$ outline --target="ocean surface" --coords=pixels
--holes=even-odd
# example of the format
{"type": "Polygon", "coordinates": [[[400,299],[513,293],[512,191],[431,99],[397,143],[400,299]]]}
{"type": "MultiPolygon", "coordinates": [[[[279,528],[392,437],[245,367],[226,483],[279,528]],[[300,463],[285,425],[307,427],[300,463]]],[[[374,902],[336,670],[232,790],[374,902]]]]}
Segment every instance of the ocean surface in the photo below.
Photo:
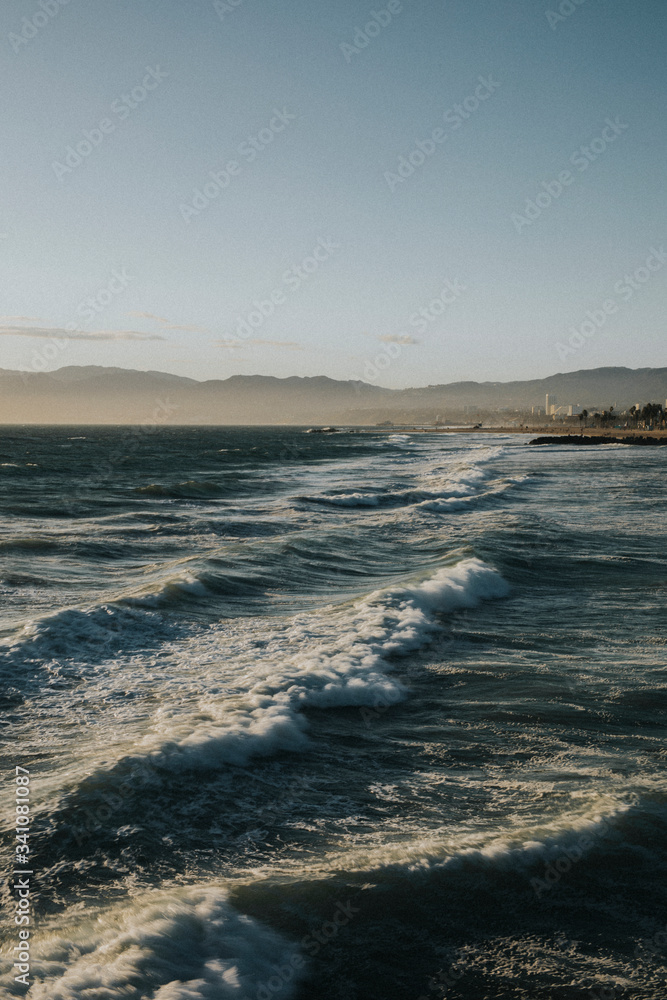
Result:
{"type": "Polygon", "coordinates": [[[661,999],[667,995],[667,798],[665,728],[667,701],[667,450],[628,446],[530,447],[525,436],[343,433],[323,436],[277,428],[3,428],[0,439],[0,671],[5,794],[2,798],[3,938],[0,997],[26,996],[13,968],[14,767],[29,769],[31,796],[31,1000],[454,1000],[661,999]]]}

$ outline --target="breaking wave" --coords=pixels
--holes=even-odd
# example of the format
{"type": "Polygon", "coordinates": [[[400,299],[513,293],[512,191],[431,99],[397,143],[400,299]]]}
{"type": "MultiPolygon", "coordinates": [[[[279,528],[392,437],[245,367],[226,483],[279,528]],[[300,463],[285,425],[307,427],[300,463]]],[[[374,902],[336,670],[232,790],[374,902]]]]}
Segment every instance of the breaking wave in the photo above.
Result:
{"type": "MultiPolygon", "coordinates": [[[[216,886],[206,885],[197,888],[155,892],[98,915],[94,925],[89,919],[64,931],[37,934],[33,969],[34,981],[29,994],[35,1000],[143,1000],[149,995],[154,1000],[241,1000],[256,996],[263,985],[278,1000],[291,998],[304,961],[293,963],[294,948],[274,931],[233,909],[225,892],[216,886]],[[292,971],[289,977],[283,972],[277,991],[269,989],[281,967],[292,971]]],[[[16,996],[25,988],[12,989],[16,996]]],[[[8,975],[6,985],[13,986],[8,975]]]]}

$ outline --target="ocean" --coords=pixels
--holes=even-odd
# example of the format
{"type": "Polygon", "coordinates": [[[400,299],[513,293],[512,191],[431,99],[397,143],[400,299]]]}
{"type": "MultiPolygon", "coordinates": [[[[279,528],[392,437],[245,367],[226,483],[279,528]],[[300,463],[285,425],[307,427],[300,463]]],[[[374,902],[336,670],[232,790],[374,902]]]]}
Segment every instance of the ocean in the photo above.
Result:
{"type": "Polygon", "coordinates": [[[349,432],[313,435],[295,428],[4,428],[0,440],[0,667],[5,794],[2,801],[3,893],[1,996],[27,995],[13,961],[29,953],[29,1000],[494,1000],[505,997],[532,1000],[656,1000],[667,995],[667,809],[666,450],[619,445],[529,447],[527,435],[349,432]],[[29,804],[29,826],[17,837],[16,801],[29,804]],[[29,872],[29,905],[16,903],[21,872],[29,872]]]}

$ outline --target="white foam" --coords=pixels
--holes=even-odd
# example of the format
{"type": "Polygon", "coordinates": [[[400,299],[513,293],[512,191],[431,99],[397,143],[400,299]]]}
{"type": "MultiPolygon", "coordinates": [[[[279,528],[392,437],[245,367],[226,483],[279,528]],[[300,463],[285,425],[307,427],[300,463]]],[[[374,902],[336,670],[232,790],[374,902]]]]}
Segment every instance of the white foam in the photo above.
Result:
{"type": "Polygon", "coordinates": [[[350,507],[367,506],[374,507],[378,506],[380,499],[379,494],[357,493],[349,493],[351,494],[327,495],[324,494],[313,497],[307,498],[313,501],[330,504],[334,506],[350,507]]]}
{"type": "Polygon", "coordinates": [[[477,497],[462,497],[444,497],[432,500],[425,500],[415,506],[421,510],[436,512],[449,512],[459,510],[467,509],[477,497]]]}
{"type": "Polygon", "coordinates": [[[466,824],[457,829],[453,824],[423,835],[415,827],[406,837],[384,836],[376,829],[372,840],[332,851],[325,859],[327,869],[368,872],[380,869],[410,871],[444,869],[458,870],[468,867],[511,869],[524,874],[538,862],[547,866],[562,858],[576,861],[593,849],[621,836],[614,830],[614,822],[629,813],[636,803],[621,794],[608,792],[602,795],[595,793],[581,808],[544,817],[509,815],[503,817],[502,830],[492,827],[477,829],[466,824]]]}
{"type": "Polygon", "coordinates": [[[144,586],[141,590],[126,594],[118,598],[118,602],[132,606],[159,607],[166,601],[185,595],[200,597],[210,596],[210,593],[202,581],[192,574],[186,573],[179,576],[157,582],[156,584],[144,586]]]}
{"type": "MultiPolygon", "coordinates": [[[[35,938],[32,971],[35,980],[30,991],[31,1000],[142,1000],[149,995],[155,1000],[243,1000],[255,997],[263,984],[280,984],[277,990],[267,987],[276,1000],[286,1000],[294,995],[294,986],[301,973],[290,964],[296,950],[274,931],[241,914],[230,905],[223,888],[207,885],[196,888],[158,891],[90,916],[76,924],[50,932],[40,931],[35,938]]],[[[9,988],[12,973],[3,978],[9,988]]]]}
{"type": "Polygon", "coordinates": [[[393,669],[391,659],[423,647],[440,627],[433,615],[476,606],[481,600],[505,597],[510,589],[499,573],[478,559],[472,558],[439,570],[428,579],[406,586],[375,591],[349,607],[328,609],[328,614],[298,616],[266,646],[261,659],[255,654],[237,683],[237,688],[220,699],[200,700],[196,714],[184,712],[182,703],[161,709],[155,730],[143,741],[142,750],[157,756],[155,762],[188,767],[225,763],[246,764],[253,756],[273,754],[280,750],[300,750],[307,744],[306,723],[299,711],[304,708],[365,707],[390,706],[406,697],[405,685],[390,675],[393,669]]]}

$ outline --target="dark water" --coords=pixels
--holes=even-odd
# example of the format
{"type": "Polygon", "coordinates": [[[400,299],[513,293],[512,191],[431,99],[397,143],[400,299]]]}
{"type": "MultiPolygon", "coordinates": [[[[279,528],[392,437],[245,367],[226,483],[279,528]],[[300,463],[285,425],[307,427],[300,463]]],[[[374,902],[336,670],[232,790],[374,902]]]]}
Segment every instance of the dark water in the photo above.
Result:
{"type": "MultiPolygon", "coordinates": [[[[31,770],[34,915],[31,1000],[217,1000],[221,998],[367,1000],[657,998],[665,996],[667,946],[666,647],[666,450],[623,446],[529,448],[523,436],[312,434],[290,429],[4,429],[0,446],[0,690],[6,773],[19,764],[31,770]]],[[[25,995],[10,967],[15,928],[4,921],[5,995],[25,995]]],[[[13,851],[12,794],[3,803],[3,844],[13,851]]]]}

